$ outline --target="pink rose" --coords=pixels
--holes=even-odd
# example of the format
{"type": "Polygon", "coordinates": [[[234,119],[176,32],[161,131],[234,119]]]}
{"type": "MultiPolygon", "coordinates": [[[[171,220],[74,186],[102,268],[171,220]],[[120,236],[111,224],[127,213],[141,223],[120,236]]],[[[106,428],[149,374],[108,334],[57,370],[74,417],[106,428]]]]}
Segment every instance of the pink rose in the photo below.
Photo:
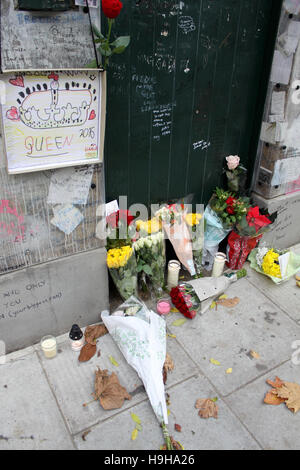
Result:
{"type": "Polygon", "coordinates": [[[226,156],[227,165],[229,170],[233,170],[237,168],[239,165],[240,161],[240,157],[236,155],[236,156],[231,155],[227,157],[226,156]]]}

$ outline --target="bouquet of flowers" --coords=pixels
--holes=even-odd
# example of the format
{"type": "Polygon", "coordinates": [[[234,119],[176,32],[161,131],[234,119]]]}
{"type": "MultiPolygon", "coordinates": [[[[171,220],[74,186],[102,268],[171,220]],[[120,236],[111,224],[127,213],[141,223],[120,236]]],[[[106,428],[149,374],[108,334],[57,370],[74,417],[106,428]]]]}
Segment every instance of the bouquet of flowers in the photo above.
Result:
{"type": "Polygon", "coordinates": [[[127,210],[119,210],[106,217],[107,243],[107,249],[116,248],[123,246],[132,245],[132,234],[134,227],[133,220],[136,218],[127,210]]]}
{"type": "Polygon", "coordinates": [[[182,283],[171,290],[170,295],[173,303],[182,314],[188,318],[193,319],[196,315],[198,311],[204,313],[209,307],[214,299],[224,292],[228,288],[230,284],[238,280],[247,275],[247,271],[244,268],[236,273],[225,274],[219,278],[205,277],[192,280],[186,283],[182,283]]]}
{"type": "Polygon", "coordinates": [[[184,219],[185,213],[183,204],[173,204],[165,206],[156,212],[155,215],[161,222],[164,230],[174,249],[179,260],[191,274],[193,277],[196,273],[193,260],[193,251],[190,233],[184,219]]]}
{"type": "Polygon", "coordinates": [[[202,272],[202,262],[204,239],[204,221],[203,214],[199,213],[189,213],[185,215],[185,221],[190,230],[192,245],[192,249],[194,264],[197,276],[200,276],[202,272]]]}
{"type": "Polygon", "coordinates": [[[214,257],[218,249],[219,244],[227,235],[231,231],[234,224],[238,223],[247,212],[249,205],[248,199],[234,197],[233,193],[217,188],[216,189],[204,213],[205,221],[204,248],[204,261],[208,262],[208,269],[211,269],[214,257]]]}
{"type": "Polygon", "coordinates": [[[248,256],[257,245],[263,234],[275,220],[277,214],[269,215],[267,216],[261,213],[259,207],[255,206],[256,207],[250,207],[247,212],[235,226],[234,230],[230,234],[228,239],[227,254],[228,259],[227,264],[229,268],[234,270],[239,269],[243,266],[248,256]]]}
{"type": "Polygon", "coordinates": [[[249,256],[250,266],[257,271],[269,277],[277,284],[286,281],[300,270],[300,256],[290,251],[282,251],[274,248],[260,247],[253,250],[249,256]]]}
{"type": "Polygon", "coordinates": [[[133,248],[129,245],[118,248],[113,248],[107,251],[107,265],[111,276],[122,298],[126,299],[133,295],[137,295],[137,267],[136,260],[133,248]]]}
{"type": "Polygon", "coordinates": [[[233,192],[241,194],[245,192],[245,187],[247,175],[247,169],[240,165],[240,157],[236,155],[231,155],[227,157],[226,156],[227,168],[225,171],[227,178],[228,189],[233,192]]]}
{"type": "Polygon", "coordinates": [[[158,231],[157,233],[139,238],[133,245],[136,254],[137,264],[137,272],[142,276],[146,276],[150,281],[157,296],[161,295],[165,282],[165,268],[166,264],[165,247],[164,237],[162,231],[158,231]]]}
{"type": "Polygon", "coordinates": [[[105,325],[129,364],[136,370],[143,383],[155,414],[158,420],[161,425],[168,450],[173,450],[172,441],[167,430],[168,417],[162,371],[166,356],[166,327],[165,320],[151,310],[148,309],[145,304],[133,296],[124,303],[112,315],[102,312],[102,319],[105,325]]]}

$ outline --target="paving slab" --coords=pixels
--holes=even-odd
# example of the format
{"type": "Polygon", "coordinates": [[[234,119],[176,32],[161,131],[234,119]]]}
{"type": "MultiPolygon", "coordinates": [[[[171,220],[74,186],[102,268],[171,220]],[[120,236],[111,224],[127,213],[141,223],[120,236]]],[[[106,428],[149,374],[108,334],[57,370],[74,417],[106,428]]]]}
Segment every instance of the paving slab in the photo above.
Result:
{"type": "Polygon", "coordinates": [[[2,404],[0,411],[0,450],[26,450],[65,449],[69,450],[74,449],[73,443],[71,438],[46,379],[36,353],[28,354],[28,350],[23,356],[19,353],[12,361],[12,355],[5,364],[0,365],[0,400],[2,404]]]}
{"type": "Polygon", "coordinates": [[[275,375],[286,381],[299,383],[300,373],[300,365],[295,365],[290,361],[284,364],[256,380],[242,389],[233,393],[230,397],[226,398],[226,402],[260,443],[264,449],[273,450],[300,450],[300,435],[299,431],[300,425],[300,413],[295,414],[288,409],[284,403],[278,406],[267,405],[263,403],[264,395],[272,388],[266,383],[266,379],[274,380],[275,375]]]}
{"type": "MultiPolygon", "coordinates": [[[[124,402],[123,409],[129,408],[142,401],[147,399],[142,383],[134,369],[128,364],[111,336],[108,334],[98,339],[97,347],[101,354],[99,358],[97,354],[86,363],[78,363],[78,353],[72,351],[69,342],[64,335],[58,342],[58,353],[55,359],[47,360],[39,350],[39,354],[53,391],[63,412],[71,433],[77,433],[90,426],[109,417],[119,413],[120,409],[107,411],[103,410],[98,401],[83,408],[83,404],[92,400],[92,394],[94,390],[94,374],[97,367],[114,372],[118,375],[121,385],[126,387],[127,391],[132,394],[132,399],[124,402]],[[109,356],[113,357],[118,363],[118,368],[110,362],[109,356]]],[[[174,338],[167,338],[167,349],[176,364],[173,372],[169,374],[168,387],[182,381],[198,372],[197,368],[174,338]]]]}
{"type": "Polygon", "coordinates": [[[300,325],[300,288],[296,285],[296,281],[294,277],[283,283],[278,285],[274,283],[271,279],[264,275],[257,272],[250,267],[250,263],[247,262],[248,280],[265,295],[274,302],[292,318],[296,323],[300,325]]]}
{"type": "Polygon", "coordinates": [[[184,317],[180,314],[174,314],[167,319],[168,327],[172,334],[176,335],[179,342],[197,364],[202,372],[209,378],[224,397],[238,388],[284,362],[291,357],[291,343],[300,338],[300,328],[274,303],[267,298],[246,279],[242,279],[230,286],[226,293],[229,298],[240,297],[240,303],[231,309],[219,306],[217,310],[210,310],[202,316],[198,315],[192,320],[187,320],[185,324],[179,327],[172,326],[173,320],[184,317]],[[255,360],[249,353],[251,349],[259,353],[261,359],[255,360]],[[221,365],[211,364],[210,359],[218,360],[221,365]],[[232,368],[232,374],[226,374],[227,368],[232,368]]]}
{"type": "MultiPolygon", "coordinates": [[[[256,441],[229,409],[222,399],[218,399],[219,413],[218,419],[203,419],[198,416],[198,412],[194,406],[197,398],[211,398],[216,396],[216,391],[202,375],[190,379],[181,384],[174,386],[169,390],[170,398],[170,414],[168,427],[171,435],[183,445],[185,450],[242,449],[252,450],[260,448],[256,441]],[[182,433],[174,430],[174,423],[182,425],[182,433]]],[[[91,428],[83,441],[82,434],[75,435],[75,442],[78,449],[87,450],[91,449],[122,450],[159,450],[163,442],[162,431],[148,400],[135,406],[130,410],[124,411],[112,418],[91,428]],[[135,425],[129,413],[133,412],[139,416],[143,430],[139,432],[136,440],[132,441],[130,437],[135,425]]]]}

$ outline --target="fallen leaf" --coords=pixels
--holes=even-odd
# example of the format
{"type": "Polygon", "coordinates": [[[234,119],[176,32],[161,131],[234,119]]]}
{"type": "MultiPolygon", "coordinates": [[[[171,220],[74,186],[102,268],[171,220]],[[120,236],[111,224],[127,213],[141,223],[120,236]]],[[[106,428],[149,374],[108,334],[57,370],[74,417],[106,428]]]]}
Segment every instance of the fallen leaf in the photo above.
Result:
{"type": "Polygon", "coordinates": [[[215,301],[214,300],[210,306],[210,309],[214,309],[217,305],[215,301]]]}
{"type": "MultiPolygon", "coordinates": [[[[176,450],[184,450],[184,448],[180,442],[175,440],[171,435],[170,437],[171,443],[175,451],[176,450]]],[[[167,448],[166,444],[165,444],[160,447],[160,450],[167,450],[167,448]]]]}
{"type": "Polygon", "coordinates": [[[100,324],[98,325],[94,325],[88,326],[85,330],[84,334],[86,342],[91,344],[95,344],[96,343],[96,339],[108,333],[108,331],[104,324],[100,324]]]}
{"type": "Polygon", "coordinates": [[[221,295],[218,299],[219,300],[226,299],[229,297],[225,294],[221,295]]]}
{"type": "Polygon", "coordinates": [[[286,405],[292,412],[297,413],[300,409],[300,385],[296,383],[287,382],[283,382],[285,383],[278,389],[277,390],[277,394],[278,398],[286,399],[285,400],[286,405]]]}
{"type": "Polygon", "coordinates": [[[138,434],[138,430],[136,427],[132,432],[131,436],[131,440],[133,440],[133,441],[137,438],[138,434]]]}
{"type": "Polygon", "coordinates": [[[198,413],[200,417],[206,419],[212,417],[217,419],[218,415],[218,405],[217,405],[210,399],[198,399],[195,404],[195,409],[199,409],[199,413],[198,413]]]}
{"type": "Polygon", "coordinates": [[[255,352],[257,351],[251,350],[250,349],[250,354],[253,358],[257,359],[261,358],[260,357],[259,353],[255,352]]]}
{"type": "Polygon", "coordinates": [[[272,405],[279,405],[286,401],[282,398],[279,398],[277,395],[277,390],[275,394],[274,391],[269,391],[271,392],[267,392],[264,399],[264,403],[272,405]]]}
{"type": "Polygon", "coordinates": [[[85,442],[86,441],[86,437],[91,431],[92,430],[88,430],[86,431],[82,434],[82,438],[85,442]]]}
{"type": "Polygon", "coordinates": [[[167,336],[171,337],[172,338],[176,338],[176,335],[168,333],[167,332],[167,336]]]}
{"type": "Polygon", "coordinates": [[[220,366],[218,365],[221,365],[220,362],[212,358],[211,357],[210,361],[212,364],[220,366]]]}
{"type": "Polygon", "coordinates": [[[105,410],[115,409],[120,408],[123,404],[125,399],[130,400],[131,398],[126,389],[120,385],[119,380],[117,376],[114,372],[109,376],[108,370],[103,370],[99,369],[95,373],[95,387],[94,398],[99,400],[100,403],[105,410]]]}
{"type": "Polygon", "coordinates": [[[171,311],[173,313],[177,313],[180,311],[176,308],[171,308],[170,312],[171,311]]]}
{"type": "Polygon", "coordinates": [[[138,424],[141,424],[141,421],[137,414],[131,412],[131,417],[134,422],[138,424]]]}
{"type": "Polygon", "coordinates": [[[237,305],[240,301],[241,300],[237,297],[231,299],[229,298],[224,298],[215,302],[218,305],[220,305],[228,308],[232,308],[237,305]]]}
{"type": "Polygon", "coordinates": [[[169,416],[171,412],[169,411],[171,410],[167,409],[167,416],[169,416]]]}
{"type": "Polygon", "coordinates": [[[175,327],[183,325],[186,321],[186,319],[177,319],[179,320],[175,320],[172,324],[172,326],[177,326],[175,327]]]}
{"type": "Polygon", "coordinates": [[[85,362],[89,360],[96,354],[97,348],[95,344],[86,343],[81,349],[78,359],[81,362],[85,362]]]}
{"type": "Polygon", "coordinates": [[[228,368],[226,371],[226,374],[231,374],[232,372],[232,368],[228,368]]]}
{"type": "Polygon", "coordinates": [[[174,363],[171,357],[167,352],[166,354],[166,358],[163,367],[163,380],[164,384],[166,384],[168,373],[168,372],[173,370],[174,368],[174,363]]]}
{"type": "Polygon", "coordinates": [[[176,431],[181,432],[182,428],[181,425],[177,424],[175,424],[174,427],[176,431]]]}
{"type": "Polygon", "coordinates": [[[110,355],[109,358],[112,364],[117,367],[119,366],[119,363],[113,358],[114,357],[110,355]]]}
{"type": "Polygon", "coordinates": [[[218,397],[215,397],[210,400],[214,402],[218,401],[218,397]]]}
{"type": "Polygon", "coordinates": [[[266,380],[266,381],[268,384],[275,388],[280,388],[283,384],[284,386],[284,381],[283,381],[278,377],[276,375],[275,380],[276,381],[266,380]]]}

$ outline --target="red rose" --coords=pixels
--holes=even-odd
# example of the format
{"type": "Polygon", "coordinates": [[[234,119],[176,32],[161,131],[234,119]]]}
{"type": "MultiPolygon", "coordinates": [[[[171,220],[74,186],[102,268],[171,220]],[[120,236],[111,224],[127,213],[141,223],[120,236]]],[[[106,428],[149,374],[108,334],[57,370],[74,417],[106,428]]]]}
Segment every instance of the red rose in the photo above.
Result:
{"type": "Polygon", "coordinates": [[[235,211],[233,207],[232,206],[228,206],[226,209],[227,213],[230,215],[234,215],[235,211]]]}
{"type": "Polygon", "coordinates": [[[236,199],[230,196],[226,201],[226,204],[230,206],[231,206],[235,203],[236,199]]]}
{"type": "Polygon", "coordinates": [[[104,15],[108,18],[113,19],[119,16],[121,10],[123,6],[123,4],[118,0],[102,0],[102,8],[104,15]]]}

